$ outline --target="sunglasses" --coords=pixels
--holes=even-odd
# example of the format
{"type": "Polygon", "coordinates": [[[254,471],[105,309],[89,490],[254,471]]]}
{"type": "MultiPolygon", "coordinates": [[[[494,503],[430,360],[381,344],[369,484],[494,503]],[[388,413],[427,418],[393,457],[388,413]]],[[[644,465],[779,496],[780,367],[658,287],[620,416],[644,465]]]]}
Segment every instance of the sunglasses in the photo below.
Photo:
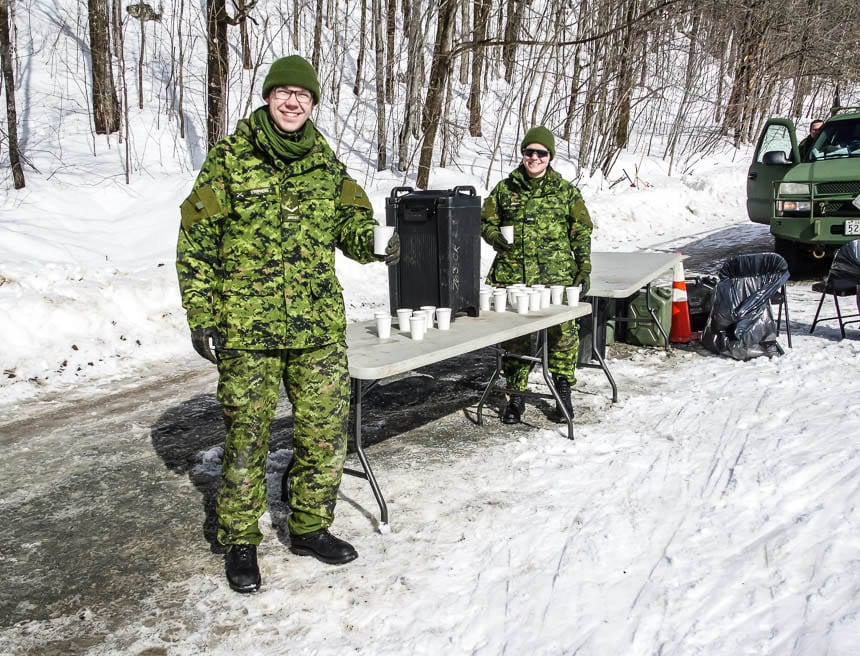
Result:
{"type": "Polygon", "coordinates": [[[522,149],[522,154],[526,157],[538,156],[541,159],[548,157],[550,153],[546,150],[530,148],[522,149]]]}

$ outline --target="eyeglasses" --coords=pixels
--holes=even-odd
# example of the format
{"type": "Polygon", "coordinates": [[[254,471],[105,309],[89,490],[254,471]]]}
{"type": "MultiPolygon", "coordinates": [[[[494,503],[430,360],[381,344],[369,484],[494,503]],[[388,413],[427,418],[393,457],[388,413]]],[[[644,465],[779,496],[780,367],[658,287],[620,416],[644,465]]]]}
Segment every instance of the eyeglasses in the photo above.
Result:
{"type": "Polygon", "coordinates": [[[281,101],[287,101],[292,95],[301,104],[309,104],[313,99],[313,95],[309,91],[301,89],[297,90],[282,88],[275,88],[272,93],[276,100],[281,101]]]}
{"type": "Polygon", "coordinates": [[[550,153],[546,150],[530,148],[522,149],[522,153],[524,157],[531,157],[536,156],[541,159],[548,157],[550,153]]]}

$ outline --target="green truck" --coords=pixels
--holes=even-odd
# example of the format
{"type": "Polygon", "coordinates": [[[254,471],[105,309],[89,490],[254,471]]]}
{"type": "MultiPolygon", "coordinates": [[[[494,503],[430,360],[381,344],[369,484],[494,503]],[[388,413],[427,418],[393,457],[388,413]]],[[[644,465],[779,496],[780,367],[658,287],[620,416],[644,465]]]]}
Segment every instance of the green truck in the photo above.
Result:
{"type": "Polygon", "coordinates": [[[801,156],[795,125],[790,119],[774,118],[767,121],[757,143],[754,160],[749,168],[747,183],[747,212],[751,221],[769,226],[774,238],[774,250],[786,259],[791,270],[802,268],[809,258],[820,259],[831,256],[843,243],[860,238],[860,107],[835,107],[808,151],[801,156]]]}

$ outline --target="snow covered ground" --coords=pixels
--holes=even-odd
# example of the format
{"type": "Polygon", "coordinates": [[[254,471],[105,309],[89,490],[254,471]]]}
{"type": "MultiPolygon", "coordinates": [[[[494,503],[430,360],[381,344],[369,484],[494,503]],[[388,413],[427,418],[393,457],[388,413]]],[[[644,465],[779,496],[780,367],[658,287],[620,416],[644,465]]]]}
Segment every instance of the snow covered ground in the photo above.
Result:
{"type": "MultiPolygon", "coordinates": [[[[355,544],[361,558],[342,568],[290,555],[269,521],[260,554],[264,586],[257,596],[236,596],[225,586],[222,563],[196,531],[164,556],[179,553],[188,571],[147,592],[116,589],[116,599],[142,597],[134,619],[117,627],[110,610],[85,597],[70,597],[62,614],[0,627],[0,652],[12,654],[326,654],[691,655],[857,655],[860,632],[860,439],[860,331],[841,341],[833,324],[807,334],[817,298],[805,280],[788,285],[795,346],[784,357],[742,363],[705,353],[695,346],[671,350],[618,348],[608,360],[620,388],[620,402],[611,405],[601,372],[582,370],[575,400],[577,441],[542,423],[504,429],[492,419],[481,429],[459,412],[368,449],[392,513],[392,532],[376,532],[374,499],[363,480],[345,479],[335,530],[355,544]]],[[[0,209],[0,441],[6,451],[29,449],[7,425],[14,417],[37,416],[69,396],[95,403],[109,391],[186,370],[207,370],[191,348],[173,269],[179,206],[195,176],[184,160],[169,161],[176,141],[152,131],[130,186],[123,185],[103,142],[71,129],[78,117],[49,117],[44,125],[64,125],[62,154],[48,130],[29,125],[30,156],[43,174],[29,173],[25,190],[4,189],[0,209]]],[[[577,181],[595,220],[594,250],[622,250],[673,246],[746,223],[743,199],[748,152],[727,149],[670,177],[666,163],[627,152],[610,175],[577,181]],[[639,187],[613,183],[638,169],[639,187]]],[[[350,320],[363,320],[387,304],[387,272],[380,263],[364,266],[338,259],[350,320]]],[[[432,172],[433,188],[472,184],[483,197],[488,162],[469,140],[461,145],[458,167],[432,172]]],[[[385,195],[405,181],[391,173],[374,173],[352,148],[345,159],[383,218],[385,195]]],[[[37,65],[31,71],[32,100],[50,114],[48,73],[37,65]]],[[[0,503],[4,524],[15,522],[17,505],[36,492],[23,490],[0,503]]],[[[93,454],[72,441],[53,447],[83,461],[93,454]]],[[[200,454],[198,467],[217,472],[217,449],[200,454]]],[[[134,525],[134,516],[100,517],[104,527],[134,525]]],[[[176,405],[200,392],[199,386],[176,386],[176,405]]],[[[185,492],[194,490],[186,475],[161,471],[185,492]]],[[[0,549],[3,568],[15,568],[15,547],[0,549]]],[[[199,526],[200,505],[193,504],[181,520],[199,526]]],[[[560,156],[554,165],[569,178],[577,169],[560,156]]],[[[283,471],[284,453],[273,453],[273,469],[283,471]]],[[[493,251],[484,246],[482,268],[486,272],[493,251]]],[[[146,450],[149,427],[138,427],[146,450]]],[[[146,133],[151,123],[137,121],[134,127],[146,133]]],[[[7,483],[17,472],[2,468],[7,483]]]]}
{"type": "MultiPolygon", "coordinates": [[[[372,654],[854,654],[860,629],[860,535],[858,513],[860,384],[855,374],[860,344],[856,330],[841,342],[833,325],[805,335],[817,300],[805,280],[788,287],[795,345],[784,357],[740,363],[691,349],[618,349],[609,361],[620,387],[620,403],[610,405],[602,372],[585,369],[574,402],[578,414],[576,442],[545,425],[478,428],[459,413],[369,449],[392,514],[392,533],[375,531],[375,503],[364,481],[346,478],[335,528],[359,549],[360,559],[340,569],[291,555],[264,521],[268,535],[260,554],[264,583],[260,594],[245,598],[226,589],[220,559],[209,554],[200,535],[188,535],[192,563],[186,576],[148,594],[137,620],[116,630],[80,598],[65,616],[7,627],[0,634],[5,653],[41,653],[52,644],[91,644],[86,654],[336,654],[352,652],[372,654]],[[83,626],[100,639],[87,643],[68,642],[83,626]]],[[[69,190],[62,202],[31,202],[21,194],[7,194],[0,217],[0,244],[5,282],[0,288],[4,415],[37,412],[39,400],[69,392],[97,395],[129,378],[206,365],[190,349],[174,280],[172,253],[178,202],[192,180],[188,178],[91,192],[69,190]]],[[[588,181],[581,185],[596,222],[594,249],[623,250],[680,241],[743,223],[743,165],[717,161],[690,177],[665,178],[654,161],[648,188],[615,188],[588,181]]],[[[351,318],[359,321],[386,304],[384,267],[339,261],[351,318]]],[[[217,452],[200,455],[200,466],[217,469],[217,452]]],[[[372,189],[374,206],[381,210],[386,188],[372,189]]],[[[438,170],[439,188],[456,182],[438,170]]],[[[26,449],[7,436],[3,444],[26,449]]]]}

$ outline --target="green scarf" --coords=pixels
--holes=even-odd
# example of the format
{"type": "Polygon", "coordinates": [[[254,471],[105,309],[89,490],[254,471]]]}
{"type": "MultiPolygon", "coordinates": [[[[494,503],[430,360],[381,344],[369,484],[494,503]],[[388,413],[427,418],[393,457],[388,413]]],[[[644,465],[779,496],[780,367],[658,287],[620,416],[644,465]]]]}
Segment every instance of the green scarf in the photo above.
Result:
{"type": "Polygon", "coordinates": [[[309,118],[302,128],[294,133],[285,133],[276,126],[269,115],[268,106],[264,105],[253,111],[249,118],[250,125],[256,143],[259,148],[273,157],[288,162],[296,161],[309,153],[313,148],[316,142],[317,130],[309,118]]]}

